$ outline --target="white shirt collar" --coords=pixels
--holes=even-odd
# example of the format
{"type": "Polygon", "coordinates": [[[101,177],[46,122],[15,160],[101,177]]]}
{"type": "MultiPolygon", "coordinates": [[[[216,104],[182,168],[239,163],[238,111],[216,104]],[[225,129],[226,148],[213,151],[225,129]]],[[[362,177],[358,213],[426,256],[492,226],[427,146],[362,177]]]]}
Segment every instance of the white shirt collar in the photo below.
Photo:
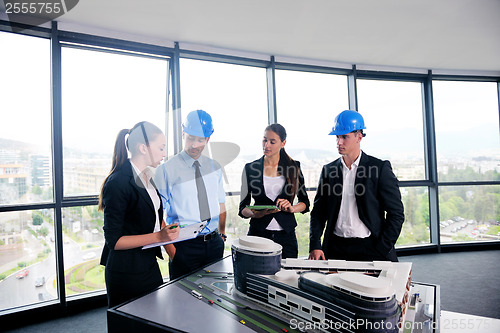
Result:
{"type": "Polygon", "coordinates": [[[141,178],[140,179],[144,184],[144,179],[143,175],[145,175],[148,183],[150,183],[151,179],[154,175],[155,171],[156,170],[148,166],[141,172],[137,166],[131,161],[133,160],[129,160],[131,164],[135,174],[137,178],[141,178]]]}
{"type": "Polygon", "coordinates": [[[201,158],[202,155],[197,159],[196,160],[192,158],[192,157],[187,154],[185,150],[183,150],[180,154],[183,159],[188,166],[192,167],[194,166],[194,162],[197,161],[199,162],[200,166],[202,165],[201,158]]]}
{"type": "MultiPolygon", "coordinates": [[[[355,169],[358,167],[362,153],[362,151],[360,151],[360,153],[357,159],[352,163],[351,168],[352,170],[353,166],[355,169]]],[[[349,170],[349,169],[346,165],[344,161],[343,157],[341,157],[341,160],[343,167],[349,170]]]]}

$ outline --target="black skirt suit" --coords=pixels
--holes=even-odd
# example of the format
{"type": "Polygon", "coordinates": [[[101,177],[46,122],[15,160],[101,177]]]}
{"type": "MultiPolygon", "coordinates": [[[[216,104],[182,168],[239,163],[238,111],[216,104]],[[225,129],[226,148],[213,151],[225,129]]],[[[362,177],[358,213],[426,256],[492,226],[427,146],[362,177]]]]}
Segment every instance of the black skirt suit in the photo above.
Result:
{"type": "MultiPolygon", "coordinates": [[[[298,249],[295,228],[297,224],[294,213],[279,211],[279,212],[263,216],[262,218],[251,218],[248,235],[258,236],[268,238],[283,246],[282,258],[296,258],[298,255],[298,249]],[[266,230],[266,228],[274,217],[283,230],[277,232],[266,230]]],[[[246,218],[242,213],[242,210],[251,203],[251,199],[254,198],[254,205],[275,205],[278,199],[288,199],[293,205],[293,197],[291,193],[291,185],[286,182],[280,193],[274,201],[267,197],[265,192],[263,180],[264,170],[264,157],[261,158],[245,165],[242,177],[241,198],[239,206],[239,217],[246,218]]],[[[300,170],[300,163],[295,161],[299,169],[298,176],[298,182],[297,197],[299,202],[303,202],[306,206],[302,213],[308,212],[310,204],[307,194],[302,173],[300,170]]]]}
{"type": "MultiPolygon", "coordinates": [[[[156,257],[162,258],[160,247],[151,248],[143,251],[141,247],[125,250],[114,250],[116,244],[120,237],[130,235],[136,235],[153,233],[156,221],[156,216],[151,198],[139,179],[135,180],[133,169],[128,159],[120,169],[108,177],[103,189],[104,225],[105,244],[101,258],[101,264],[105,266],[105,276],[109,308],[151,291],[163,283],[163,279],[157,262],[156,257]]],[[[163,219],[163,209],[161,205],[158,213],[160,224],[163,219]]]]}

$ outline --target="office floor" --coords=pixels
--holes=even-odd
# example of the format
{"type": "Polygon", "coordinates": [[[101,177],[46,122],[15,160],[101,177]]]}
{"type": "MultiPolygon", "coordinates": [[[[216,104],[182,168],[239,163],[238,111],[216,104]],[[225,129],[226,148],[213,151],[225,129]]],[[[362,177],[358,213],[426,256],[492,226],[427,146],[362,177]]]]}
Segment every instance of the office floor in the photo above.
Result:
{"type": "Polygon", "coordinates": [[[407,261],[412,262],[412,280],[440,285],[441,297],[441,310],[500,319],[500,284],[500,251],[496,250],[489,251],[479,251],[431,254],[401,257],[399,261],[407,261]]]}
{"type": "MultiPolygon", "coordinates": [[[[400,261],[413,262],[412,279],[415,281],[436,284],[440,285],[441,295],[441,310],[448,312],[455,312],[472,315],[500,319],[500,277],[500,250],[478,251],[434,254],[430,254],[400,257],[400,261]]],[[[107,332],[106,315],[107,307],[101,307],[74,315],[23,327],[9,331],[13,333],[49,332],[53,333],[84,332],[107,332]]]]}

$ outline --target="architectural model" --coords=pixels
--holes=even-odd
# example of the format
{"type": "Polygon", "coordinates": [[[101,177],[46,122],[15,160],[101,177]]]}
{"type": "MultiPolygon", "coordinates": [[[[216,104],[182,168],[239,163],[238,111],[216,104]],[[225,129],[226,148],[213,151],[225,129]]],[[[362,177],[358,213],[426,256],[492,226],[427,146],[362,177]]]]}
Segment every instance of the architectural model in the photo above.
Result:
{"type": "Polygon", "coordinates": [[[296,259],[281,259],[281,246],[267,239],[253,236],[244,236],[233,243],[232,250],[235,285],[238,293],[244,297],[273,308],[289,315],[293,318],[311,323],[313,327],[321,331],[344,332],[400,332],[408,306],[411,281],[411,263],[397,263],[377,261],[371,262],[358,262],[335,260],[326,260],[320,261],[296,259]]]}

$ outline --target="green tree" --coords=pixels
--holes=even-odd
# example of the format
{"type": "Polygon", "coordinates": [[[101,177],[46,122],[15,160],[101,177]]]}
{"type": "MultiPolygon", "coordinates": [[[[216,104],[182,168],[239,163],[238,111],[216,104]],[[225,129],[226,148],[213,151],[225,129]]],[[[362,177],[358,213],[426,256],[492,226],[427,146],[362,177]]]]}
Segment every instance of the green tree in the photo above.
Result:
{"type": "Polygon", "coordinates": [[[473,207],[474,213],[475,218],[479,221],[486,221],[493,220],[496,215],[495,198],[493,194],[489,193],[484,194],[479,196],[475,199],[473,207]]]}
{"type": "Polygon", "coordinates": [[[45,200],[52,200],[53,198],[53,187],[50,187],[44,191],[42,197],[45,200]]]}
{"type": "Polygon", "coordinates": [[[33,194],[37,195],[41,195],[42,194],[42,190],[40,186],[39,185],[35,185],[31,188],[33,189],[31,190],[33,194]]]}
{"type": "Polygon", "coordinates": [[[33,213],[32,215],[33,221],[33,225],[42,225],[43,223],[43,219],[41,215],[39,214],[37,214],[33,213]]]}
{"type": "Polygon", "coordinates": [[[39,235],[44,236],[42,237],[46,237],[47,236],[49,232],[47,227],[41,227],[39,231],[38,230],[39,235]]]}

